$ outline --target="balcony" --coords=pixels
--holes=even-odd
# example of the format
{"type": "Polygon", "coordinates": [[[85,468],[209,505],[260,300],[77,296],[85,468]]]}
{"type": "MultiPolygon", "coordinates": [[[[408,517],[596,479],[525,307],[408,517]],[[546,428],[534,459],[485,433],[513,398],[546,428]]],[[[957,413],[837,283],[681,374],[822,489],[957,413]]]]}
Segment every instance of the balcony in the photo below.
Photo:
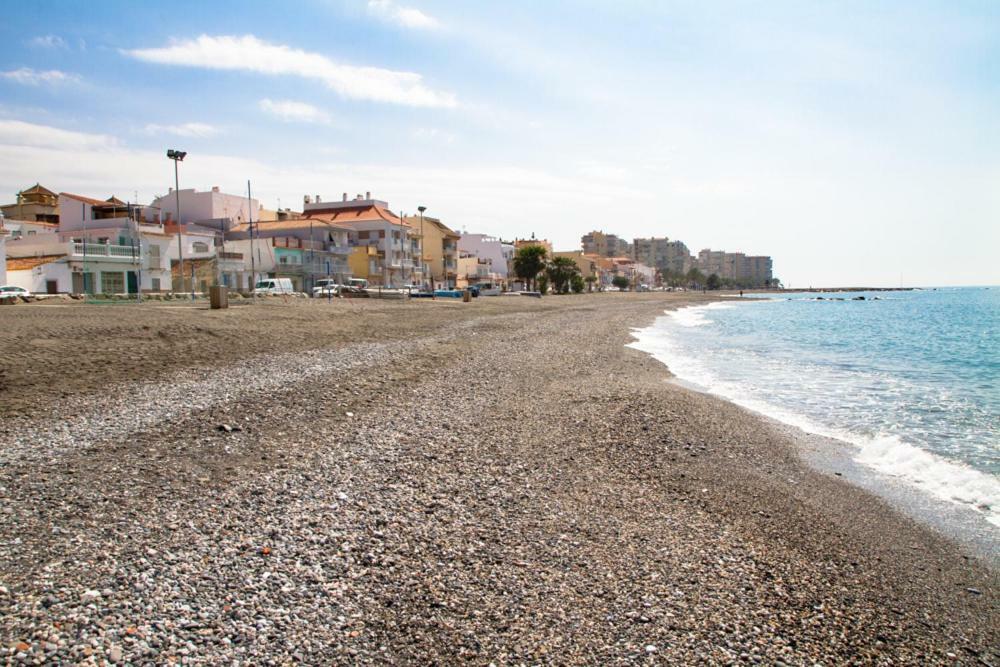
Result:
{"type": "Polygon", "coordinates": [[[83,243],[71,242],[71,255],[75,257],[98,258],[107,258],[113,261],[119,261],[126,260],[131,261],[138,260],[140,256],[139,249],[133,246],[90,243],[83,243]]]}

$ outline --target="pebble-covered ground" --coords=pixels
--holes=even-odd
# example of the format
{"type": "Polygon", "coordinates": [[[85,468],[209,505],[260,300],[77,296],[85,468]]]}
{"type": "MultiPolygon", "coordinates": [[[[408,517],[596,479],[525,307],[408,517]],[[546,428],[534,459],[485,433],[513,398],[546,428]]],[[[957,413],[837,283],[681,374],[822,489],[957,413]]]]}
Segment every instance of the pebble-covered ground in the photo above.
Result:
{"type": "Polygon", "coordinates": [[[0,344],[29,347],[34,364],[6,356],[0,366],[0,563],[0,659],[12,664],[354,664],[358,663],[479,664],[1000,664],[996,574],[864,492],[802,466],[787,435],[733,405],[671,385],[661,364],[625,346],[629,331],[687,296],[607,295],[480,300],[471,304],[270,304],[219,312],[177,307],[15,306],[0,312],[0,344]]]}

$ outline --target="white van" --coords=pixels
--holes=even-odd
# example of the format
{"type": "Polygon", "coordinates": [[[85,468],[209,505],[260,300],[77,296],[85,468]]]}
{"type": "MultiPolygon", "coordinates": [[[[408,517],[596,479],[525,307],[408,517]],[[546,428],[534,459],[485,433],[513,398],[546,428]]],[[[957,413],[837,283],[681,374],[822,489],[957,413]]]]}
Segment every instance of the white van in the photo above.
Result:
{"type": "Polygon", "coordinates": [[[255,286],[254,295],[294,294],[294,290],[290,279],[286,278],[278,278],[274,279],[264,279],[258,280],[255,286]]]}

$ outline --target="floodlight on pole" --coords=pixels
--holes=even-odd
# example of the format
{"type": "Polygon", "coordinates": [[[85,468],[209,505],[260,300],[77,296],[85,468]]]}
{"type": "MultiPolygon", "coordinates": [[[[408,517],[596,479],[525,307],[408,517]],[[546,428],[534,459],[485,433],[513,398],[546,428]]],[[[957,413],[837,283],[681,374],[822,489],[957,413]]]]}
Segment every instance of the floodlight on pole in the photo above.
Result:
{"type": "MultiPolygon", "coordinates": [[[[182,233],[180,209],[178,163],[186,158],[187,152],[172,149],[168,149],[166,154],[168,158],[174,161],[175,169],[175,188],[176,220],[178,228],[179,275],[180,279],[180,288],[183,292],[184,272],[184,267],[182,241],[182,233]]],[[[192,279],[191,292],[191,298],[194,299],[194,284],[192,279]]]]}
{"type": "MultiPolygon", "coordinates": [[[[423,221],[423,215],[427,208],[426,206],[421,205],[417,207],[420,215],[420,260],[421,273],[423,274],[426,268],[424,260],[425,248],[424,226],[423,221]]],[[[429,283],[433,292],[432,278],[428,281],[428,276],[424,275],[424,283],[429,283]]]]}

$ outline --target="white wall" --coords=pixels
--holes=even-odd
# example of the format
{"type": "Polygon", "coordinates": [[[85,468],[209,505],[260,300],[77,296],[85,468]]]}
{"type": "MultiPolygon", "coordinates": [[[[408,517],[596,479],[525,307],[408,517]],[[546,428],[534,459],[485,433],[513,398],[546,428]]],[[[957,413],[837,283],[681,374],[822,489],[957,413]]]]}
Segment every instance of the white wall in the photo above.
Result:
{"type": "Polygon", "coordinates": [[[1,230],[0,231],[0,285],[7,285],[6,258],[6,245],[7,233],[1,230]]]}
{"type": "Polygon", "coordinates": [[[492,270],[503,279],[508,279],[507,260],[504,251],[504,245],[497,239],[484,234],[462,234],[458,241],[458,251],[469,253],[481,258],[491,260],[492,270]]]}
{"type": "Polygon", "coordinates": [[[68,293],[72,292],[72,275],[68,264],[63,260],[58,260],[31,269],[6,272],[8,284],[19,286],[33,293],[46,293],[46,280],[57,280],[57,292],[68,293]]]}
{"type": "MultiPolygon", "coordinates": [[[[244,196],[212,191],[198,192],[194,189],[181,189],[179,193],[182,223],[223,218],[228,218],[236,222],[247,222],[252,209],[254,222],[259,219],[260,203],[255,199],[249,200],[244,196]]],[[[164,221],[169,213],[173,220],[177,221],[176,208],[177,196],[172,191],[166,195],[157,198],[151,203],[151,207],[160,209],[164,221]]]]}

